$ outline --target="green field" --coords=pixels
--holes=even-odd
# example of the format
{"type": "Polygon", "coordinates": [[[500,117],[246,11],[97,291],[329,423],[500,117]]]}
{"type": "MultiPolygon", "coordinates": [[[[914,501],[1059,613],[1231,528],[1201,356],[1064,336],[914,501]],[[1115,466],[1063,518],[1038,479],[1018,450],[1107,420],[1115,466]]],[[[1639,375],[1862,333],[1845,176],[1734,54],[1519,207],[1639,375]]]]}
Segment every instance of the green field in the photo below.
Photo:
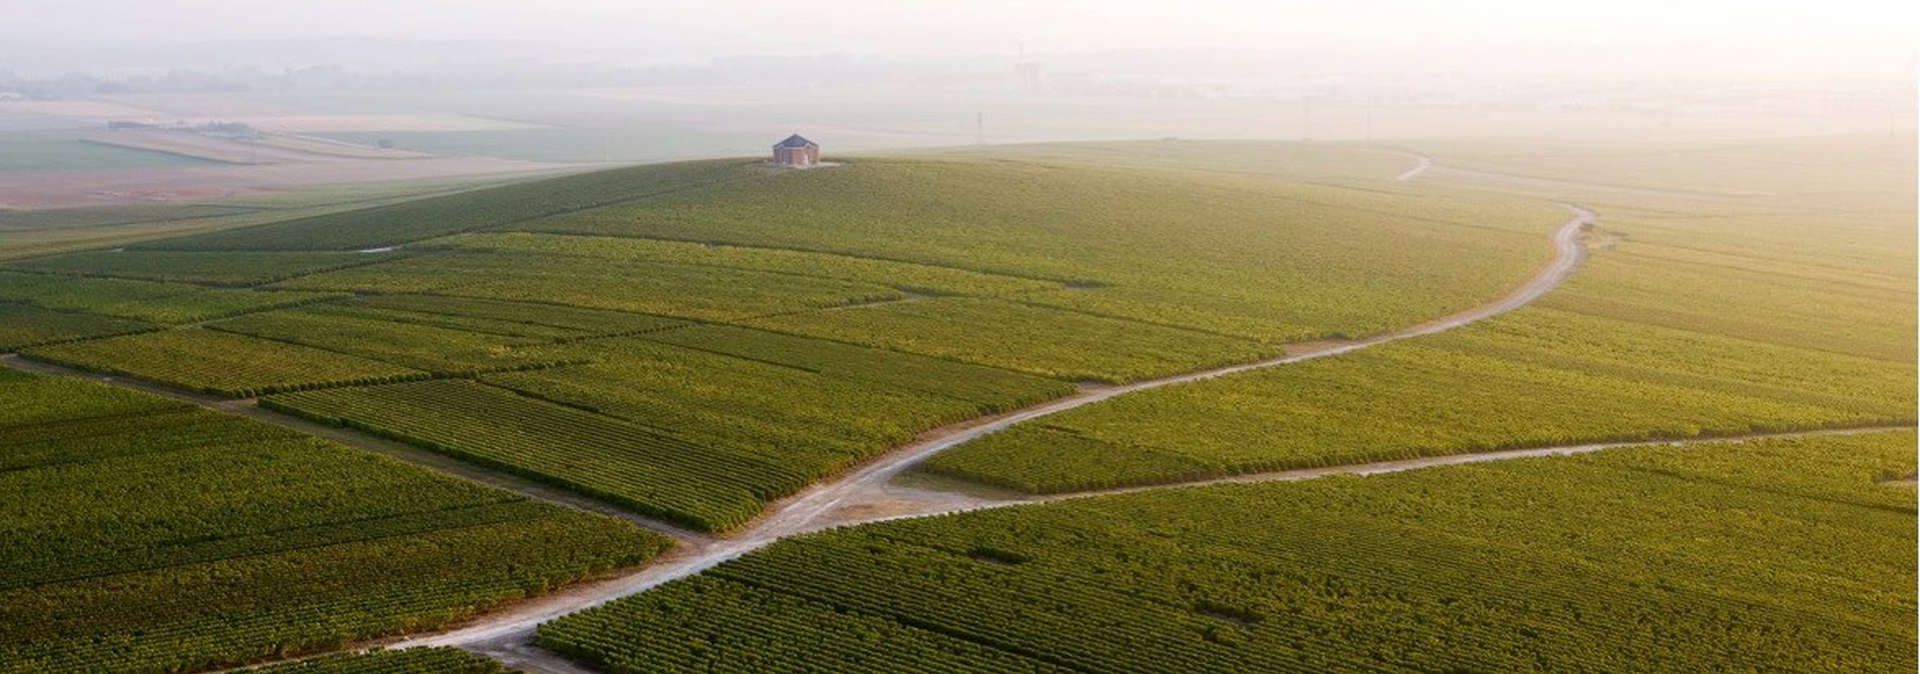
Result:
{"type": "Polygon", "coordinates": [[[354,426],[485,465],[564,486],[644,513],[700,529],[719,530],[738,526],[759,513],[763,502],[805,486],[808,475],[785,462],[732,447],[696,444],[651,428],[567,406],[534,400],[508,390],[464,380],[443,380],[369,387],[332,389],[284,394],[262,399],[262,405],[332,423],[354,426]]]}
{"type": "Polygon", "coordinates": [[[390,263],[365,266],[288,280],[274,287],[290,289],[395,293],[428,293],[471,298],[550,303],[586,308],[713,320],[724,320],[904,298],[900,290],[876,284],[718,267],[664,263],[604,261],[561,255],[497,253],[455,253],[421,256],[390,263]]]}
{"type": "Polygon", "coordinates": [[[1015,408],[1067,394],[1071,388],[1063,383],[1006,371],[905,354],[729,327],[709,326],[650,333],[637,338],[585,342],[550,351],[551,357],[589,360],[582,366],[484,376],[485,382],[668,431],[704,445],[735,447],[795,467],[812,478],[825,476],[909,439],[929,428],[1015,408]]]}
{"type": "Polygon", "coordinates": [[[924,294],[985,296],[1058,289],[1058,282],[978,272],[964,269],[859,257],[774,248],[759,248],[633,238],[507,232],[460,235],[428,242],[462,249],[506,253],[568,255],[601,260],[678,264],[788,274],[795,276],[836,279],[892,287],[924,294]]]}
{"type": "Polygon", "coordinates": [[[293,309],[250,314],[209,324],[210,329],[347,354],[438,374],[468,374],[483,371],[536,367],[568,361],[539,357],[522,347],[546,341],[535,337],[515,337],[435,325],[362,308],[325,304],[293,309]]]}
{"type": "MultiPolygon", "coordinates": [[[[34,256],[0,248],[0,348],[34,359],[199,391],[426,449],[482,470],[540,483],[665,523],[757,545],[768,506],[935,432],[1065,397],[1399,330],[1501,298],[1542,269],[1571,202],[1600,213],[1582,235],[1586,261],[1566,283],[1529,306],[1469,325],[1320,358],[1117,396],[1030,420],[931,456],[912,482],[836,497],[809,517],[879,517],[944,503],[989,504],[1006,490],[1045,494],[1174,483],[1277,470],[1610,441],[1729,438],[1760,432],[1853,428],[1861,434],[1639,448],[1301,483],[1191,486],[829,530],[779,542],[698,575],[543,625],[539,645],[609,671],[1909,671],[1915,666],[1913,448],[1916,410],[1913,171],[1862,141],[1620,147],[1434,142],[1441,164],[1412,183],[1390,180],[1411,161],[1394,150],[1327,143],[1108,143],[959,149],[784,172],[733,159],[623,168],[349,209],[258,203],[278,216],[206,214],[219,231],[34,256]]],[[[0,671],[195,671],[449,625],[501,602],[654,558],[669,541],[616,520],[549,506],[254,422],[78,382],[1,373],[0,511],[0,671]]],[[[458,651],[424,650],[318,658],[267,672],[499,671],[458,651]]]]}
{"type": "MultiPolygon", "coordinates": [[[[1739,168],[1750,153],[1677,153],[1693,162],[1695,192],[1651,195],[1595,185],[1559,187],[1601,210],[1601,225],[1585,237],[1590,259],[1564,286],[1514,314],[1440,334],[1330,358],[1115,398],[984,438],[934,457],[924,467],[931,472],[1032,492],[1060,492],[1272,470],[1498,449],[1624,439],[1709,437],[1754,431],[1914,423],[1915,281],[1892,271],[1913,268],[1912,188],[1872,152],[1842,163],[1846,170],[1807,156],[1769,170],[1764,181],[1739,168]],[[1781,173],[1806,175],[1797,189],[1785,191],[1781,173]],[[1843,193],[1833,184],[1836,174],[1852,177],[1843,193]],[[1840,200],[1848,206],[1843,216],[1829,211],[1840,200]]],[[[1629,166],[1616,157],[1588,180],[1631,182],[1629,166]]],[[[1667,162],[1660,170],[1673,171],[1670,153],[1640,156],[1667,162]]]]}
{"type": "Polygon", "coordinates": [[[95,338],[157,329],[153,325],[130,320],[84,313],[54,311],[20,304],[0,303],[0,351],[10,351],[25,347],[95,338]]]}
{"type": "Polygon", "coordinates": [[[201,328],[187,328],[90,341],[64,343],[23,350],[29,357],[88,370],[136,376],[192,390],[236,397],[250,397],[272,392],[361,383],[379,383],[428,377],[427,372],[357,356],[201,328]]]}
{"type": "Polygon", "coordinates": [[[743,670],[798,671],[829,661],[836,671],[1906,671],[1915,667],[1915,512],[1912,487],[1876,483],[1915,469],[1911,431],[1852,436],[1615,450],[1571,458],[1528,459],[1370,477],[1164,490],[842,529],[783,541],[696,577],[544,624],[538,643],[610,672],[743,670]]]}
{"type": "Polygon", "coordinates": [[[632,334],[654,331],[682,325],[680,321],[653,316],[569,307],[559,305],[438,296],[397,294],[364,296],[352,300],[350,304],[371,315],[378,315],[389,320],[419,323],[510,336],[546,337],[558,340],[575,339],[591,336],[632,334]]]}
{"type": "Polygon", "coordinates": [[[589,494],[698,529],[727,530],[754,518],[765,504],[936,427],[1067,395],[1076,381],[1125,382],[1273,356],[1290,340],[1373,333],[1479,303],[1508,289],[1545,259],[1544,234],[1566,217],[1560,209],[1520,198],[1383,183],[1381,151],[1275,145],[1276,153],[1229,153],[1212,172],[1189,147],[1126,165],[1108,156],[1142,148],[1125,145],[1017,148],[1004,157],[958,153],[931,160],[869,159],[817,173],[771,172],[747,161],[689,162],[576,175],[98,251],[22,260],[0,278],[0,296],[46,308],[178,324],[184,329],[27,347],[28,357],[241,398],[272,394],[266,405],[381,434],[589,494]]]}
{"type": "Polygon", "coordinates": [[[209,252],[126,251],[117,250],[82,252],[9,263],[7,267],[47,272],[232,286],[256,285],[331,269],[372,263],[395,257],[389,254],[322,252],[287,253],[209,252]]]}
{"type": "MultiPolygon", "coordinates": [[[[271,426],[98,384],[0,371],[0,483],[0,522],[0,667],[5,672],[148,672],[196,670],[339,646],[379,635],[431,629],[498,604],[651,558],[667,548],[669,540],[612,518],[558,508],[271,426]]],[[[391,671],[323,668],[311,671],[391,671]]],[[[444,657],[420,655],[423,663],[444,657]]]]}
{"type": "MultiPolygon", "coordinates": [[[[1496,296],[1541,261],[1548,250],[1541,237],[1565,214],[1528,199],[1378,183],[1379,151],[1275,146],[1279,153],[1223,156],[1231,171],[1198,171],[1192,149],[1129,165],[1107,160],[1101,147],[1020,148],[1005,157],[955,154],[936,160],[873,159],[808,174],[768,172],[745,162],[692,162],[585,174],[143,244],[123,253],[86,253],[17,263],[36,270],[230,284],[272,282],[276,291],[432,295],[729,322],[1072,380],[1129,381],[1274,355],[1282,342],[1378,332],[1496,296]],[[408,256],[359,259],[338,250],[404,245],[408,256]]],[[[360,354],[321,330],[301,339],[360,354]]],[[[1120,143],[1106,153],[1139,149],[1120,143]]]]}
{"type": "Polygon", "coordinates": [[[997,433],[936,456],[923,465],[929,471],[1031,492],[1059,492],[1184,480],[1211,476],[1511,448],[1601,441],[1724,436],[1756,431],[1913,423],[1915,401],[1913,368],[1860,356],[1821,352],[1595,317],[1554,309],[1529,309],[1467,328],[1339,356],[1118,397],[997,433]]]}
{"type": "Polygon", "coordinates": [[[187,284],[0,271],[0,302],[26,303],[50,309],[82,312],[162,323],[189,323],[278,307],[290,306],[332,298],[338,294],[283,290],[248,290],[213,288],[187,284]]]}
{"type": "Polygon", "coordinates": [[[1278,354],[1278,349],[1252,340],[993,299],[944,298],[846,309],[828,313],[780,315],[752,321],[747,324],[766,329],[892,349],[1005,368],[1072,381],[1087,380],[1122,382],[1257,359],[1278,354]]]}
{"type": "Polygon", "coordinates": [[[559,338],[557,344],[517,346],[524,339],[356,317],[365,309],[322,308],[258,314],[213,324],[212,328],[258,334],[442,373],[479,373],[483,385],[462,381],[342,389],[268,397],[263,404],[332,423],[352,426],[595,495],[699,529],[720,530],[736,527],[759,513],[762,505],[935,427],[1048,399],[1071,392],[1065,383],[1006,371],[894,352],[723,326],[638,331],[638,336],[578,340],[559,338]]]}
{"type": "Polygon", "coordinates": [[[526,357],[568,365],[527,371],[483,374],[479,383],[452,380],[268,396],[262,404],[332,423],[349,425],[605,498],[703,531],[733,529],[758,514],[764,504],[935,427],[1064,395],[1071,389],[1063,383],[1002,370],[731,327],[708,326],[527,348],[526,357]]]}
{"type": "Polygon", "coordinates": [[[603,236],[623,236],[824,252],[1061,281],[1125,292],[1128,300],[1103,304],[1104,312],[1147,323],[1181,311],[1186,326],[1238,333],[1261,341],[1288,341],[1340,334],[1361,335],[1469,306],[1519,282],[1551,252],[1544,236],[1567,217],[1564,210],[1536,201],[1399,185],[1251,180],[1241,174],[1156,170],[1116,162],[1104,165],[955,157],[947,160],[862,160],[833,170],[792,173],[736,184],[693,188],[642,201],[515,225],[512,229],[603,236]],[[1229,299],[1206,306],[1189,306],[1180,299],[1188,294],[1229,299]]]}

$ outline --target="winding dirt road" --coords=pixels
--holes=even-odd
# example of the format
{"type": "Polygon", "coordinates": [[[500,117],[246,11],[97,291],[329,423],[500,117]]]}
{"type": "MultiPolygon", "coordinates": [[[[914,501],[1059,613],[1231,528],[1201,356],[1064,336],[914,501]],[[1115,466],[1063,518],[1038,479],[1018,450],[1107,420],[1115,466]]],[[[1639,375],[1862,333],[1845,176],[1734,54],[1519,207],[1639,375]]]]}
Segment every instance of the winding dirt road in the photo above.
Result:
{"type": "MultiPolygon", "coordinates": [[[[1597,221],[1594,212],[1569,204],[1574,215],[1554,232],[1554,257],[1535,276],[1497,301],[1401,330],[1361,340],[1315,343],[1281,357],[1128,384],[1084,388],[1073,395],[1004,414],[936,429],[840,477],[772,504],[766,516],[734,535],[723,538],[684,539],[678,548],[635,573],[519,603],[462,628],[395,642],[391,647],[456,646],[497,658],[511,666],[534,672],[575,672],[578,666],[530,645],[537,624],[689,576],[782,539],[835,526],[1019,504],[1063,498],[995,498],[931,490],[892,484],[903,471],[939,452],[999,430],[1126,394],[1346,353],[1381,344],[1437,333],[1509,312],[1538,299],[1570,277],[1584,258],[1580,234],[1597,221]]],[[[1462,455],[1407,462],[1399,470],[1464,461],[1462,455]]],[[[1388,470],[1385,464],[1369,464],[1325,470],[1326,474],[1388,470]]],[[[1290,478],[1272,477],[1268,479],[1303,479],[1317,475],[1302,470],[1290,478]]],[[[1539,449],[1534,453],[1553,453],[1556,449],[1539,449]]]]}
{"type": "Polygon", "coordinates": [[[1394,177],[1395,182],[1408,182],[1431,169],[1434,165],[1434,160],[1428,155],[1417,153],[1406,153],[1410,157],[1416,160],[1416,165],[1394,177]]]}
{"type": "MultiPolygon", "coordinates": [[[[1524,306],[1555,288],[1576,270],[1583,259],[1580,234],[1596,220],[1591,210],[1569,205],[1574,215],[1553,233],[1554,256],[1534,277],[1496,301],[1401,330],[1361,340],[1319,342],[1293,347],[1285,356],[1122,385],[1085,387],[1071,395],[1019,410],[935,429],[841,476],[774,503],[760,520],[731,536],[714,537],[652,521],[561,490],[464,464],[448,457],[350,429],[332,427],[258,407],[253,401],[225,399],[134,379],[97,374],[6,355],[0,364],[26,371],[83,378],[160,395],[302,431],[548,501],[616,515],[674,537],[680,543],[668,553],[634,572],[512,604],[458,629],[385,642],[386,647],[455,646],[491,656],[526,671],[568,673],[583,671],[576,665],[531,645],[537,624],[683,578],[782,539],[835,526],[1057,500],[1112,492],[1094,492],[1057,496],[983,495],[911,485],[895,479],[905,470],[939,452],[999,430],[1126,394],[1346,353],[1376,345],[1436,333],[1480,321],[1524,306]]],[[[1456,463],[1594,450],[1615,444],[1488,453],[1225,478],[1205,482],[1304,479],[1332,474],[1385,472],[1456,463]]],[[[1395,178],[1406,182],[1431,168],[1432,161],[1423,157],[1417,166],[1395,178]]]]}

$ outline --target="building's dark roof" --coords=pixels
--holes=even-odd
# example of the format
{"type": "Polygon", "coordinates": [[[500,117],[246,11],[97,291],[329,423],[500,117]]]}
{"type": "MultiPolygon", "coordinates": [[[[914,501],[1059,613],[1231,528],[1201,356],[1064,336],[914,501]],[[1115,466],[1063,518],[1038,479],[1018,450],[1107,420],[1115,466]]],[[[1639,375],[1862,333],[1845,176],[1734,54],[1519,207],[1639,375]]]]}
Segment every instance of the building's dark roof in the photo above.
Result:
{"type": "Polygon", "coordinates": [[[817,144],[797,134],[793,134],[773,146],[775,149],[782,148],[802,148],[812,146],[817,148],[817,144]]]}

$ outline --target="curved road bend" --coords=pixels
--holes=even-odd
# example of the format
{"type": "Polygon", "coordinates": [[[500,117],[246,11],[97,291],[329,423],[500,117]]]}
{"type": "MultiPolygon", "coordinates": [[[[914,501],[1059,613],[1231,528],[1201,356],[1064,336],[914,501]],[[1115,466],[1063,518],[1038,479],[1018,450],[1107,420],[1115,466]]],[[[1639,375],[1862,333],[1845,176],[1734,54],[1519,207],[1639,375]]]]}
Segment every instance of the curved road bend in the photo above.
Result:
{"type": "MultiPolygon", "coordinates": [[[[1319,343],[1285,356],[1129,384],[1087,388],[1076,394],[1012,412],[936,429],[832,481],[823,483],[771,505],[766,516],[731,537],[688,542],[635,573],[601,582],[586,584],[502,609],[477,622],[455,630],[402,640],[389,647],[457,646],[488,655],[529,671],[574,672],[578,667],[530,645],[535,627],[540,623],[697,573],[783,538],[834,526],[878,519],[835,517],[843,507],[860,506],[888,492],[888,482],[911,466],[939,452],[1008,427],[1130,393],[1346,353],[1385,343],[1441,332],[1509,312],[1534,301],[1565,281],[1585,258],[1579,241],[1583,230],[1597,221],[1594,212],[1569,204],[1574,215],[1554,232],[1554,258],[1531,279],[1497,301],[1401,330],[1361,340],[1319,343]]],[[[975,506],[1010,505],[1025,501],[973,499],[975,506]]]]}
{"type": "Polygon", "coordinates": [[[1407,182],[1423,174],[1434,166],[1434,161],[1429,155],[1418,153],[1410,153],[1406,155],[1416,160],[1415,166],[1395,176],[1393,180],[1397,182],[1407,182]]]}

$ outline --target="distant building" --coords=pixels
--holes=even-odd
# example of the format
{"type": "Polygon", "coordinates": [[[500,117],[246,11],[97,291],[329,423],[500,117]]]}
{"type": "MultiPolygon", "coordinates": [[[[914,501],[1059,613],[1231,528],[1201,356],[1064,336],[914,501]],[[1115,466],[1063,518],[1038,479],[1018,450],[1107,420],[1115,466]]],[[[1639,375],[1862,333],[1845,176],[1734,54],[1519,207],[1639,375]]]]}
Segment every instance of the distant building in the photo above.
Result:
{"type": "Polygon", "coordinates": [[[776,165],[801,168],[815,166],[819,161],[819,145],[795,133],[773,146],[772,162],[776,165]]]}

